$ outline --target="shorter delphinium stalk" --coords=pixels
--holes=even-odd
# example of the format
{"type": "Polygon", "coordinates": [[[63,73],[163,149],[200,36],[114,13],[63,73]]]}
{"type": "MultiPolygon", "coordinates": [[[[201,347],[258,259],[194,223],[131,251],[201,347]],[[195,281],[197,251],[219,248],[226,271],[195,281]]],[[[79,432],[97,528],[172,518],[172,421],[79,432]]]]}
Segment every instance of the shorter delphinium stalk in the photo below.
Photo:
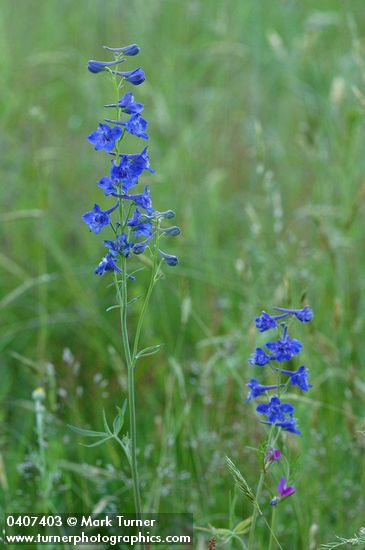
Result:
{"type": "MultiPolygon", "coordinates": [[[[121,93],[122,88],[127,84],[138,86],[144,82],[145,74],[141,67],[131,71],[119,71],[119,65],[125,62],[127,57],[138,55],[139,47],[134,44],[121,48],[103,47],[114,54],[114,61],[88,61],[88,70],[94,74],[104,73],[110,77],[114,92],[114,102],[104,106],[109,112],[114,112],[113,116],[99,123],[97,129],[88,136],[88,141],[99,151],[105,151],[109,157],[110,163],[109,174],[101,178],[97,184],[107,198],[112,201],[109,207],[104,209],[98,204],[94,204],[93,208],[82,217],[94,235],[109,230],[110,236],[103,241],[107,251],[95,270],[95,274],[103,275],[109,272],[113,273],[117,302],[116,307],[120,309],[120,317],[123,348],[128,377],[129,434],[120,439],[118,435],[123,423],[125,407],[119,409],[112,431],[104,418],[105,431],[100,442],[115,439],[125,452],[130,465],[136,514],[140,515],[142,511],[137,462],[137,430],[134,370],[139,359],[157,352],[160,346],[154,346],[141,350],[139,346],[143,323],[154,286],[161,275],[161,265],[175,266],[178,262],[177,257],[162,250],[163,242],[166,237],[173,237],[180,234],[180,229],[175,226],[164,227],[176,214],[170,210],[162,212],[153,209],[149,185],[138,191],[137,185],[142,174],[152,174],[156,171],[151,168],[147,146],[140,152],[129,154],[121,152],[122,140],[128,135],[145,140],[149,139],[147,132],[147,122],[141,115],[145,105],[134,100],[132,92],[121,93]],[[146,259],[140,265],[149,265],[151,269],[150,280],[137,322],[134,338],[130,338],[130,332],[127,325],[127,310],[136,299],[129,300],[129,285],[136,279],[135,275],[141,268],[130,270],[129,265],[133,259],[140,260],[143,254],[146,259]]],[[[98,432],[73,428],[78,433],[87,437],[97,437],[98,432]]]]}
{"type": "MultiPolygon", "coordinates": [[[[270,467],[281,458],[282,452],[275,447],[281,430],[297,435],[302,435],[297,426],[297,420],[294,416],[294,408],[291,404],[282,402],[283,396],[290,387],[297,387],[303,391],[307,391],[313,386],[309,384],[307,367],[301,366],[295,370],[281,369],[281,362],[290,361],[301,352],[303,345],[297,340],[289,337],[287,321],[290,317],[304,323],[311,321],[313,314],[309,305],[303,308],[297,309],[273,308],[280,313],[273,316],[264,311],[256,320],[256,328],[262,333],[274,329],[279,329],[280,335],[278,340],[265,343],[264,349],[258,346],[249,361],[249,365],[261,367],[268,366],[277,382],[269,385],[263,385],[253,377],[247,385],[249,392],[246,403],[250,402],[261,396],[267,396],[267,402],[256,405],[256,411],[265,417],[262,423],[271,426],[269,431],[265,446],[268,451],[264,457],[259,480],[256,491],[248,545],[249,550],[253,550],[255,546],[255,533],[257,518],[260,511],[259,502],[267,473],[270,467]]],[[[275,509],[280,502],[295,492],[295,487],[287,485],[287,478],[282,476],[277,487],[277,496],[272,498],[270,504],[275,509]]],[[[272,547],[274,536],[275,511],[273,510],[272,523],[270,530],[270,548],[272,547]]]]}

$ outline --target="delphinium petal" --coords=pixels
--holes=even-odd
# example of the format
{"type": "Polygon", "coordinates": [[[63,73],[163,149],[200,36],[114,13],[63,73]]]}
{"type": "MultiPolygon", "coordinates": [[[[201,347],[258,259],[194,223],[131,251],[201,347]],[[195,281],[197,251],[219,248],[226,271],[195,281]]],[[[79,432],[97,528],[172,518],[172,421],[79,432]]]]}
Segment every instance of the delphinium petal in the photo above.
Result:
{"type": "Polygon", "coordinates": [[[115,257],[120,254],[125,257],[129,257],[132,250],[134,246],[134,243],[128,241],[127,234],[123,233],[118,235],[114,241],[108,240],[104,240],[104,245],[108,248],[111,255],[115,257]]]}
{"type": "Polygon", "coordinates": [[[92,133],[87,137],[88,141],[94,145],[96,150],[100,150],[104,149],[108,152],[110,152],[114,149],[116,142],[121,136],[123,132],[122,128],[116,127],[111,128],[107,124],[99,123],[97,130],[92,133]]]}
{"type": "Polygon", "coordinates": [[[251,357],[248,364],[260,366],[264,366],[270,362],[270,361],[274,358],[268,355],[267,355],[265,351],[261,348],[256,348],[255,352],[251,355],[251,357]]]}
{"type": "Polygon", "coordinates": [[[125,127],[126,131],[132,135],[145,139],[149,139],[148,135],[145,131],[147,128],[148,122],[139,114],[134,114],[126,121],[122,121],[122,122],[114,120],[106,119],[105,120],[110,123],[120,125],[125,127]]]}
{"type": "Polygon", "coordinates": [[[246,384],[250,391],[246,400],[246,403],[267,392],[268,391],[275,390],[279,389],[277,385],[262,385],[255,379],[251,379],[248,384],[246,384]]]}
{"type": "Polygon", "coordinates": [[[132,218],[128,219],[127,225],[132,228],[133,234],[136,238],[144,236],[147,237],[151,236],[152,232],[152,223],[144,223],[141,219],[141,213],[137,207],[134,212],[132,218]]]}
{"type": "Polygon", "coordinates": [[[292,415],[294,411],[294,407],[289,404],[281,403],[280,399],[276,396],[273,396],[268,404],[261,404],[256,407],[256,411],[262,414],[266,415],[269,423],[284,422],[286,419],[286,415],[292,415]]]}
{"type": "Polygon", "coordinates": [[[144,71],[142,67],[140,67],[132,71],[124,71],[126,72],[118,71],[112,71],[115,75],[121,76],[125,78],[125,80],[134,85],[139,85],[143,83],[145,79],[145,75],[144,71]]]}
{"type": "Polygon", "coordinates": [[[93,210],[84,214],[83,217],[83,221],[89,225],[90,230],[96,234],[100,233],[102,229],[110,224],[110,214],[116,209],[118,205],[116,205],[110,209],[103,211],[98,204],[95,204],[93,210]]]}
{"type": "Polygon", "coordinates": [[[276,361],[281,362],[290,360],[292,357],[300,352],[303,346],[303,344],[297,340],[293,339],[286,335],[275,342],[269,342],[264,345],[273,355],[273,357],[276,361]]]}
{"type": "MultiPolygon", "coordinates": [[[[134,97],[132,92],[127,92],[123,97],[119,99],[118,106],[124,113],[131,114],[137,114],[142,112],[144,108],[144,104],[134,101],[134,97]]],[[[108,108],[116,108],[117,104],[114,103],[112,104],[103,105],[108,108]]]]}
{"type": "Polygon", "coordinates": [[[258,328],[261,333],[271,329],[276,328],[277,324],[277,317],[271,315],[264,311],[262,311],[261,315],[255,319],[256,328],[258,328]]]}
{"type": "Polygon", "coordinates": [[[117,272],[122,273],[122,270],[116,265],[114,256],[110,254],[107,254],[101,261],[95,270],[95,274],[102,275],[106,272],[112,271],[116,271],[117,272]]]}

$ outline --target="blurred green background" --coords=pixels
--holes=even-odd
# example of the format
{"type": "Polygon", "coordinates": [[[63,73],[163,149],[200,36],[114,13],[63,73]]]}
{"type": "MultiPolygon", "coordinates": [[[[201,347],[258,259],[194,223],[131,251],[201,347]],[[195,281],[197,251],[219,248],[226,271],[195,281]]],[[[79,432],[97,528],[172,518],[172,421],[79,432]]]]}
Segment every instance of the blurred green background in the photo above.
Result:
{"type": "MultiPolygon", "coordinates": [[[[337,535],[351,536],[364,523],[364,411],[365,390],[363,345],[365,272],[364,203],[365,14],[362,1],[268,0],[77,0],[2,0],[0,17],[1,111],[0,303],[1,395],[0,486],[6,511],[132,511],[131,488],[126,460],[113,444],[87,449],[80,445],[80,438],[67,429],[67,423],[100,430],[102,408],[111,420],[126,394],[126,373],[122,363],[118,313],[105,311],[115,300],[109,277],[97,278],[92,273],[103,252],[102,238],[91,235],[80,217],[96,201],[106,205],[95,183],[106,173],[107,157],[94,151],[85,139],[105,114],[102,106],[113,99],[108,78],[87,73],[87,59],[107,59],[100,45],[119,46],[136,42],[142,53],[123,66],[128,70],[143,65],[147,83],[133,90],[149,122],[151,164],[158,172],[142,180],[151,184],[156,209],[175,209],[182,236],[170,242],[169,251],[181,257],[178,268],[165,268],[165,278],[157,287],[144,331],[144,345],[164,342],[163,352],[138,364],[137,377],[139,452],[144,509],[158,511],[193,511],[197,526],[231,527],[251,514],[250,503],[240,496],[233,507],[234,485],[224,461],[228,454],[254,488],[260,463],[254,450],[266,434],[252,406],[244,405],[247,379],[264,374],[246,364],[257,338],[253,320],[262,308],[311,304],[316,315],[312,325],[296,326],[295,336],[304,342],[303,360],[310,369],[313,388],[308,395],[291,395],[304,436],[284,438],[297,493],[278,508],[278,536],[285,549],[313,549],[337,535]],[[32,391],[39,386],[45,387],[45,470],[41,472],[32,391]]],[[[263,498],[265,513],[278,476],[279,468],[263,498]]],[[[207,548],[207,534],[197,532],[195,548],[207,548]]],[[[260,547],[267,548],[267,529],[260,523],[260,547]]],[[[136,295],[146,287],[142,275],[135,284],[136,295]]],[[[129,139],[130,151],[141,150],[140,141],[129,139]]]]}

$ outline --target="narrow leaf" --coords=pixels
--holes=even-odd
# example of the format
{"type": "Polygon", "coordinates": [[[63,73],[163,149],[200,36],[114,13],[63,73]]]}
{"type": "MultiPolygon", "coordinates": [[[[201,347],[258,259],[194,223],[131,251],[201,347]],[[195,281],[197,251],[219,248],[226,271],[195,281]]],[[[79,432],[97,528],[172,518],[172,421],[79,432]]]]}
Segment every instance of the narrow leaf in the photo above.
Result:
{"type": "Polygon", "coordinates": [[[143,349],[139,352],[137,353],[136,358],[137,359],[148,356],[156,354],[160,349],[162,346],[162,344],[158,344],[158,345],[148,347],[143,349]]]}
{"type": "Polygon", "coordinates": [[[81,444],[82,446],[90,448],[98,446],[107,441],[113,438],[109,436],[96,442],[92,444],[81,444]]]}
{"type": "Polygon", "coordinates": [[[142,295],[140,295],[138,296],[133,298],[128,301],[127,304],[128,306],[136,302],[142,298],[142,295]]]}
{"type": "Polygon", "coordinates": [[[79,428],[75,426],[69,425],[66,426],[77,434],[87,437],[103,437],[107,435],[109,435],[104,432],[98,432],[96,431],[79,428]]]}
{"type": "Polygon", "coordinates": [[[111,306],[106,309],[106,312],[112,311],[112,310],[120,308],[120,305],[118,304],[114,304],[116,305],[111,306]]]}
{"type": "Polygon", "coordinates": [[[105,412],[104,408],[102,412],[103,414],[103,421],[104,427],[106,431],[109,435],[112,435],[112,433],[108,425],[105,413],[105,412]]]}
{"type": "Polygon", "coordinates": [[[125,400],[122,406],[122,408],[118,407],[117,408],[118,413],[113,422],[113,431],[114,435],[118,435],[123,426],[124,422],[124,417],[126,409],[127,401],[128,400],[125,400]]]}
{"type": "Polygon", "coordinates": [[[234,533],[241,535],[246,533],[249,529],[252,519],[252,517],[250,517],[238,523],[235,527],[233,531],[234,531],[234,533]]]}

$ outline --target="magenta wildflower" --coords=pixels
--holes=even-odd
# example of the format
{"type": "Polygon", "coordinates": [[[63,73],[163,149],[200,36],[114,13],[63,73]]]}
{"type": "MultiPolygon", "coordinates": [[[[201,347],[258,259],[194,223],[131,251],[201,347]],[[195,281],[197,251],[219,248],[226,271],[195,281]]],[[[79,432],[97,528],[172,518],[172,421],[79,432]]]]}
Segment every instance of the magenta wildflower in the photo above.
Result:
{"type": "Polygon", "coordinates": [[[296,491],[294,487],[292,486],[288,486],[286,485],[287,481],[285,477],[281,478],[278,484],[278,497],[275,497],[271,500],[270,504],[273,506],[277,505],[279,502],[295,493],[296,491]]]}

